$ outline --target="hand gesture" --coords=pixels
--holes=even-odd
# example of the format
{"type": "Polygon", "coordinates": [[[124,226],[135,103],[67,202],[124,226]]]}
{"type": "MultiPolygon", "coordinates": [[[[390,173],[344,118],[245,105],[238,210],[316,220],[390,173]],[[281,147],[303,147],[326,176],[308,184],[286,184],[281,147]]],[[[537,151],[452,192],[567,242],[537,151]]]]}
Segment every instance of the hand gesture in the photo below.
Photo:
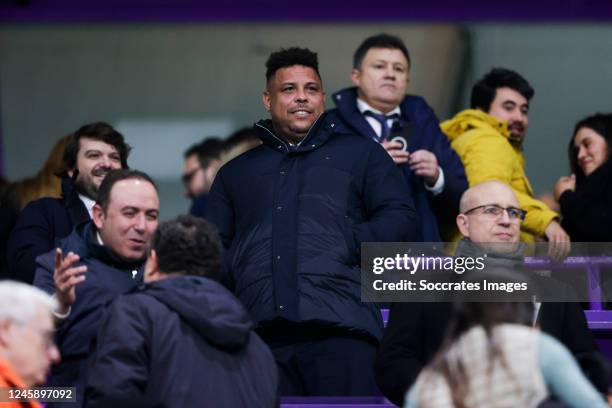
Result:
{"type": "Polygon", "coordinates": [[[391,141],[385,140],[381,144],[396,164],[400,164],[407,163],[409,159],[410,153],[402,149],[402,144],[398,142],[391,141]]]}
{"type": "Polygon", "coordinates": [[[545,230],[545,234],[549,242],[549,246],[548,255],[555,260],[560,261],[570,252],[570,237],[561,226],[558,222],[553,220],[549,224],[545,230]]]}
{"type": "Polygon", "coordinates": [[[410,154],[409,162],[411,170],[417,175],[423,177],[427,185],[431,187],[434,186],[438,179],[439,175],[439,168],[436,156],[428,150],[420,149],[410,154]]]}
{"type": "Polygon", "coordinates": [[[576,185],[576,179],[574,173],[573,175],[560,177],[556,183],[554,189],[554,199],[558,202],[561,195],[567,190],[575,191],[576,185]]]}
{"type": "Polygon", "coordinates": [[[86,266],[73,267],[74,264],[79,261],[79,256],[70,251],[64,259],[62,256],[62,250],[57,247],[55,255],[54,280],[57,299],[60,307],[59,313],[63,314],[67,312],[70,306],[75,303],[76,297],[75,289],[76,285],[84,281],[87,268],[86,266]]]}

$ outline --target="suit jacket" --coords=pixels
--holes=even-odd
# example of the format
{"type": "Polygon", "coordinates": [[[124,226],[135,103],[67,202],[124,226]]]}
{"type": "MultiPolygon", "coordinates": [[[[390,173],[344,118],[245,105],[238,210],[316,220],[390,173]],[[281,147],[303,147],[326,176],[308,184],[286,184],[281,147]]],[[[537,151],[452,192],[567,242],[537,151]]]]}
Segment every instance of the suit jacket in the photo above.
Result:
{"type": "Polygon", "coordinates": [[[78,195],[72,179],[64,178],[62,182],[62,198],[42,198],[29,203],[22,211],[10,236],[7,249],[7,256],[9,271],[9,276],[13,279],[29,283],[33,283],[36,266],[35,258],[46,253],[58,246],[60,240],[69,235],[75,226],[90,219],[88,211],[78,195]]]}

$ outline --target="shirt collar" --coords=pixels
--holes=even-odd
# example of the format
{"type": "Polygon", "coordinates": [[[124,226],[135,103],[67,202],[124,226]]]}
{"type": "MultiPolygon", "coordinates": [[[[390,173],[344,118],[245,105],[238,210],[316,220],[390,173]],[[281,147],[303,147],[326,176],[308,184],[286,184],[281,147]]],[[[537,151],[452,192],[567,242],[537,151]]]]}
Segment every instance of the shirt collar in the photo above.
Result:
{"type": "Polygon", "coordinates": [[[86,208],[88,212],[90,218],[93,218],[93,213],[92,215],[93,209],[94,204],[95,206],[95,201],[88,197],[82,194],[79,194],[79,199],[82,201],[86,208]]]}
{"type": "Polygon", "coordinates": [[[357,107],[359,111],[363,114],[367,111],[371,111],[377,114],[382,114],[380,115],[388,116],[394,114],[401,116],[401,110],[399,106],[397,106],[392,110],[389,112],[385,114],[378,110],[371,107],[368,103],[363,100],[359,98],[357,98],[357,107]]]}

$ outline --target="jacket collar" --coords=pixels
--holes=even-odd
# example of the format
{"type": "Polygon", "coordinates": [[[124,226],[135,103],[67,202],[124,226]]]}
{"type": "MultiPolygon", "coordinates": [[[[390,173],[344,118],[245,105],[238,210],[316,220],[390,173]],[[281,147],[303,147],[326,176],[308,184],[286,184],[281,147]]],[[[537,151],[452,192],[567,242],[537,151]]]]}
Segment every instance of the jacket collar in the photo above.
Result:
{"type": "Polygon", "coordinates": [[[254,125],[255,131],[264,144],[275,150],[285,153],[303,153],[317,148],[328,141],[335,131],[335,126],[333,115],[328,115],[325,111],[317,119],[311,127],[304,139],[297,145],[292,146],[284,139],[276,134],[271,119],[261,120],[254,125]]]}
{"type": "Polygon", "coordinates": [[[337,92],[332,97],[337,108],[337,113],[344,123],[357,133],[372,140],[376,140],[377,136],[374,130],[367,121],[364,116],[359,110],[357,106],[357,87],[350,87],[337,92]]]}

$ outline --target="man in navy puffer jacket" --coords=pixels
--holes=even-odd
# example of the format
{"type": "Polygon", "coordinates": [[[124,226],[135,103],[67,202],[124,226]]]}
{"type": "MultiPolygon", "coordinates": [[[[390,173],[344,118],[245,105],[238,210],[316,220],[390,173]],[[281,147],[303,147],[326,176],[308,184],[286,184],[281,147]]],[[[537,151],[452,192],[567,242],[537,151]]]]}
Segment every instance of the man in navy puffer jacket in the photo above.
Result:
{"type": "Polygon", "coordinates": [[[223,270],[223,280],[244,304],[256,323],[258,332],[273,350],[280,372],[280,390],[282,395],[371,395],[377,392],[372,372],[376,349],[382,334],[382,319],[376,304],[360,302],[360,251],[362,242],[405,241],[415,240],[417,220],[409,191],[401,173],[382,147],[366,138],[337,131],[336,116],[324,114],[324,97],[316,54],[306,49],[290,48],[272,54],[266,64],[267,87],[263,94],[264,107],[271,113],[271,120],[262,120],[255,125],[263,144],[236,158],[221,168],[211,190],[209,219],[216,224],[226,249],[223,270]]]}

